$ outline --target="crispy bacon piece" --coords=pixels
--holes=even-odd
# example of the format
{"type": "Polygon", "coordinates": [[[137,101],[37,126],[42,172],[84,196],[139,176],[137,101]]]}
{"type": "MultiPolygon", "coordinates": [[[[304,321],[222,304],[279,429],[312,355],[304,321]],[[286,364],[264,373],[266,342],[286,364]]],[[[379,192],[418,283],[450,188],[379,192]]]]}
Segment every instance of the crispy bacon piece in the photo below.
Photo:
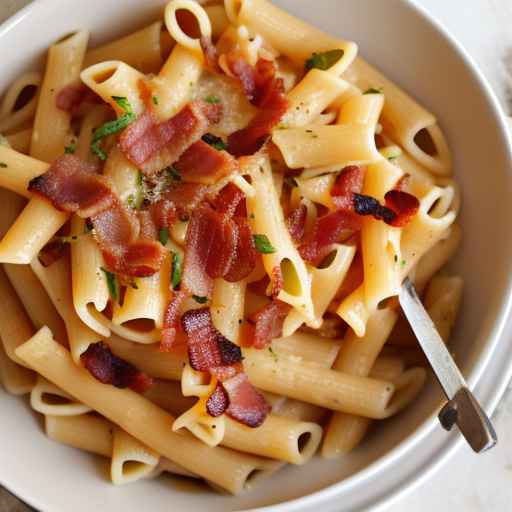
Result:
{"type": "Polygon", "coordinates": [[[223,414],[226,410],[228,406],[228,396],[222,384],[218,382],[215,389],[208,399],[206,403],[206,409],[209,415],[213,417],[217,417],[223,414]]]}
{"type": "Polygon", "coordinates": [[[391,226],[400,227],[407,225],[417,212],[420,206],[419,201],[416,197],[409,193],[398,190],[391,190],[386,193],[385,198],[385,206],[381,205],[378,200],[370,196],[358,194],[354,194],[354,205],[356,213],[360,215],[371,215],[378,220],[382,220],[391,226]]]}
{"type": "Polygon", "coordinates": [[[355,231],[361,229],[361,222],[357,215],[348,211],[338,210],[318,218],[312,231],[299,248],[299,252],[304,260],[314,263],[318,263],[329,251],[332,244],[338,242],[346,230],[355,231]]]}
{"type": "Polygon", "coordinates": [[[276,299],[280,292],[283,288],[284,284],[284,280],[280,266],[274,266],[271,273],[271,277],[270,281],[271,285],[271,298],[276,299]]]}
{"type": "Polygon", "coordinates": [[[286,220],[287,227],[292,239],[296,243],[300,243],[304,237],[305,231],[305,227],[307,215],[307,208],[305,204],[301,204],[290,212],[286,220]]]}
{"type": "Polygon", "coordinates": [[[140,223],[135,213],[125,207],[111,189],[107,180],[95,173],[96,168],[72,155],[64,155],[56,160],[46,173],[32,180],[29,184],[29,189],[51,201],[56,208],[70,213],[74,212],[84,218],[90,218],[94,228],[94,235],[103,254],[107,267],[114,272],[130,276],[146,277],[152,275],[160,268],[165,254],[163,246],[154,240],[139,239],[140,223]]]}
{"type": "Polygon", "coordinates": [[[94,93],[93,91],[83,84],[72,84],[64,87],[58,92],[56,99],[56,105],[59,109],[70,113],[72,118],[79,117],[84,114],[84,108],[86,104],[92,104],[101,103],[101,98],[94,93]]]}
{"type": "Polygon", "coordinates": [[[188,220],[191,214],[200,204],[205,198],[208,192],[208,187],[195,183],[188,183],[180,182],[170,187],[161,197],[162,200],[170,202],[175,209],[177,215],[180,220],[188,220]]]}
{"type": "Polygon", "coordinates": [[[168,228],[172,225],[175,220],[177,216],[176,208],[175,204],[171,200],[163,198],[155,202],[150,204],[149,209],[150,214],[153,222],[157,230],[160,230],[164,228],[168,228]]]}
{"type": "Polygon", "coordinates": [[[216,183],[219,179],[232,173],[237,167],[237,162],[230,154],[223,150],[220,151],[203,141],[199,140],[187,149],[181,156],[175,165],[176,169],[181,173],[182,177],[185,181],[210,185],[216,183]]]}
{"type": "Polygon", "coordinates": [[[169,302],[164,313],[163,328],[161,337],[160,350],[166,352],[171,350],[175,344],[178,331],[180,327],[180,316],[184,301],[187,297],[186,293],[182,291],[177,291],[169,302]]]}
{"type": "Polygon", "coordinates": [[[208,371],[221,381],[207,401],[207,412],[213,416],[217,416],[225,412],[233,418],[251,427],[257,427],[263,422],[270,409],[264,398],[252,385],[243,371],[241,350],[218,332],[213,325],[209,307],[186,312],[182,318],[182,327],[188,337],[188,346],[189,360],[191,367],[198,371],[208,371]]]}
{"type": "Polygon", "coordinates": [[[215,208],[217,212],[228,215],[229,218],[237,216],[244,217],[247,216],[245,200],[245,195],[234,183],[230,182],[224,187],[220,191],[215,199],[215,208]]]}
{"type": "Polygon", "coordinates": [[[38,255],[38,258],[41,264],[45,267],[47,267],[51,265],[65,255],[66,245],[61,239],[56,239],[47,243],[41,250],[38,255]]]}
{"type": "Polygon", "coordinates": [[[406,172],[397,182],[393,190],[401,191],[406,192],[410,184],[411,179],[411,175],[407,173],[406,172]]]}
{"type": "Polygon", "coordinates": [[[187,105],[169,120],[159,123],[154,115],[148,111],[143,114],[134,122],[129,125],[120,136],[120,147],[127,158],[147,175],[152,175],[177,161],[182,154],[193,144],[199,140],[207,131],[210,123],[216,123],[220,120],[222,113],[222,106],[210,104],[200,100],[196,100],[187,105]]]}
{"type": "Polygon", "coordinates": [[[246,217],[236,217],[230,221],[237,233],[236,241],[237,241],[229,268],[223,277],[227,282],[237,282],[248,276],[255,268],[258,255],[255,246],[254,240],[248,223],[246,217]]]}
{"type": "Polygon", "coordinates": [[[345,167],[338,176],[330,192],[334,204],[338,210],[354,211],[354,193],[360,194],[364,185],[365,169],[362,167],[353,165],[345,167]]]}
{"type": "Polygon", "coordinates": [[[204,36],[199,39],[202,51],[205,58],[205,62],[206,66],[210,71],[214,72],[218,72],[220,69],[217,61],[218,57],[217,50],[215,46],[212,42],[210,38],[204,36]]]}
{"type": "Polygon", "coordinates": [[[262,78],[256,78],[255,92],[253,103],[261,109],[250,122],[247,127],[235,132],[228,137],[228,151],[237,157],[252,154],[259,150],[268,138],[273,127],[278,124],[282,117],[286,112],[288,108],[288,102],[284,94],[283,80],[275,77],[275,68],[271,62],[271,71],[267,61],[259,60],[256,69],[256,76],[261,74],[262,78]],[[266,62],[261,65],[260,62],[266,62]]]}
{"type": "Polygon", "coordinates": [[[240,373],[235,376],[223,382],[223,386],[228,396],[229,404],[225,412],[230,417],[250,427],[255,428],[262,424],[270,412],[271,408],[262,394],[258,392],[250,382],[245,373],[240,373]]]}
{"type": "Polygon", "coordinates": [[[252,342],[252,346],[257,349],[265,348],[273,339],[282,335],[282,330],[285,319],[291,309],[291,306],[279,300],[274,300],[251,315],[250,320],[255,324],[252,342]]]}
{"type": "Polygon", "coordinates": [[[140,235],[141,239],[155,240],[158,235],[157,229],[162,229],[156,225],[155,219],[150,210],[140,210],[136,212],[140,226],[140,235]]]}
{"type": "Polygon", "coordinates": [[[226,62],[231,72],[239,81],[248,99],[253,100],[256,88],[256,70],[242,57],[238,51],[234,50],[226,54],[226,62]]]}
{"type": "Polygon", "coordinates": [[[390,190],[385,195],[385,201],[386,207],[392,210],[395,214],[395,218],[391,221],[391,225],[397,227],[405,227],[417,213],[420,205],[419,200],[413,195],[400,190],[390,190]]]}
{"type": "Polygon", "coordinates": [[[153,383],[153,379],[139,370],[133,365],[114,355],[105,343],[100,342],[89,345],[88,349],[80,356],[81,360],[84,366],[96,379],[105,384],[111,384],[119,388],[129,388],[139,393],[143,393],[149,389],[153,383]]]}

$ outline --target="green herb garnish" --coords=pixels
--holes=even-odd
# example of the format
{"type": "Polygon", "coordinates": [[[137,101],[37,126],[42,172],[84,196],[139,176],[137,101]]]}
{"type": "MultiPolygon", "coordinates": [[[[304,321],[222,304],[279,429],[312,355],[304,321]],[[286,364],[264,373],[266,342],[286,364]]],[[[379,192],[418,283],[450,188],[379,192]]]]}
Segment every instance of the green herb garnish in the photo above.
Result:
{"type": "Polygon", "coordinates": [[[259,253],[268,254],[275,253],[276,249],[272,245],[269,240],[267,236],[263,234],[254,234],[253,237],[256,249],[259,253]]]}
{"type": "Polygon", "coordinates": [[[407,262],[405,261],[407,260],[402,259],[401,262],[401,266],[404,267],[405,267],[407,262]]]}
{"type": "Polygon", "coordinates": [[[207,97],[206,96],[205,100],[207,103],[212,104],[216,104],[220,103],[220,99],[216,96],[215,95],[211,95],[207,97]]]}
{"type": "Polygon", "coordinates": [[[131,106],[126,97],[112,96],[112,98],[126,113],[114,121],[110,121],[104,124],[100,127],[94,130],[91,146],[91,152],[96,155],[102,160],[106,160],[107,156],[104,150],[99,146],[102,139],[111,135],[115,134],[124,129],[136,119],[136,116],[131,106]]]}
{"type": "Polygon", "coordinates": [[[173,165],[166,167],[164,170],[167,174],[170,179],[176,181],[181,181],[182,178],[180,173],[179,172],[173,165]]]}
{"type": "Polygon", "coordinates": [[[167,243],[169,239],[169,232],[168,228],[164,228],[159,231],[159,240],[161,244],[165,246],[167,243]]]}
{"type": "Polygon", "coordinates": [[[111,297],[114,301],[118,301],[119,295],[119,284],[116,275],[102,267],[100,269],[104,272],[107,282],[108,289],[111,297]]]}
{"type": "Polygon", "coordinates": [[[179,254],[175,252],[172,252],[172,272],[171,281],[172,287],[175,291],[177,289],[181,281],[181,259],[179,254]]]}
{"type": "Polygon", "coordinates": [[[138,171],[135,184],[136,189],[135,193],[131,194],[127,197],[127,203],[131,208],[136,209],[140,209],[142,205],[144,197],[143,196],[143,175],[141,171],[138,171]]]}
{"type": "Polygon", "coordinates": [[[155,106],[159,104],[159,101],[157,96],[152,96],[152,101],[155,106]]]}
{"type": "Polygon", "coordinates": [[[313,53],[311,57],[305,61],[305,70],[308,71],[314,68],[322,70],[326,70],[333,66],[337,62],[342,58],[344,54],[344,50],[340,49],[335,49],[324,52],[318,53],[313,53]]]}
{"type": "Polygon", "coordinates": [[[276,354],[271,346],[269,346],[268,349],[274,360],[276,362],[278,361],[278,357],[277,354],[276,354]]]}
{"type": "Polygon", "coordinates": [[[200,304],[204,304],[207,302],[208,298],[204,296],[202,296],[192,295],[192,297],[196,302],[200,304]]]}
{"type": "Polygon", "coordinates": [[[76,150],[76,142],[72,142],[72,143],[66,146],[65,145],[64,152],[66,154],[74,154],[76,150]]]}
{"type": "Polygon", "coordinates": [[[225,150],[227,147],[226,143],[222,140],[222,138],[216,136],[210,133],[206,133],[202,138],[202,140],[216,149],[220,151],[225,150]]]}
{"type": "Polygon", "coordinates": [[[381,87],[377,88],[371,87],[362,93],[364,94],[362,95],[373,94],[383,94],[383,88],[381,87]]]}

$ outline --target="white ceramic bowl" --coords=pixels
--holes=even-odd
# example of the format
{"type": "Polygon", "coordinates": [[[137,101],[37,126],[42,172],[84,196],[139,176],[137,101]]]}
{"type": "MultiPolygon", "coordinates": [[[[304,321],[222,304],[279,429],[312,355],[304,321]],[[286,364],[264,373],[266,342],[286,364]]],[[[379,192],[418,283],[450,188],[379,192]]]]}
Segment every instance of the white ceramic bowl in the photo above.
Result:
{"type": "MultiPolygon", "coordinates": [[[[356,41],[363,55],[416,97],[437,115],[454,152],[456,175],[463,188],[463,213],[464,243],[454,267],[463,275],[467,283],[462,311],[452,347],[464,373],[485,408],[492,412],[511,374],[512,344],[503,336],[511,301],[512,237],[507,236],[512,210],[511,154],[504,122],[493,94],[471,60],[440,26],[407,0],[366,0],[276,0],[277,4],[331,33],[356,41]]],[[[302,467],[289,467],[264,485],[239,497],[220,496],[198,487],[187,489],[172,480],[146,481],[119,488],[110,485],[96,460],[90,456],[52,442],[44,436],[41,426],[24,402],[0,393],[0,454],[0,482],[39,510],[57,512],[100,510],[121,510],[128,512],[151,510],[224,511],[246,509],[338,511],[366,510],[388,501],[432,473],[454,450],[460,440],[457,434],[442,432],[435,417],[441,397],[437,384],[431,382],[414,407],[376,429],[359,449],[345,459],[325,462],[319,458],[302,467]]],[[[66,0],[38,0],[0,28],[0,92],[20,71],[41,65],[48,45],[68,32],[84,27],[91,28],[95,44],[140,26],[160,13],[165,0],[66,0]]]]}

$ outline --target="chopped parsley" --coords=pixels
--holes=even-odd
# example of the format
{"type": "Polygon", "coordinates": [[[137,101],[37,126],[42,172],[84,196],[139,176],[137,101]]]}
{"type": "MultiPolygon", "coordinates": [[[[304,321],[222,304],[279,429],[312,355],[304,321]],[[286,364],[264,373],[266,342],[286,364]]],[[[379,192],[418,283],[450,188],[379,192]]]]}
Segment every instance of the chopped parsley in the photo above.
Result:
{"type": "Polygon", "coordinates": [[[269,346],[268,349],[274,360],[276,362],[278,361],[278,357],[277,354],[276,354],[271,346],[269,346]]]}
{"type": "Polygon", "coordinates": [[[176,252],[172,252],[172,272],[171,281],[172,287],[175,291],[177,289],[181,281],[181,270],[182,264],[180,255],[176,252]]]}
{"type": "Polygon", "coordinates": [[[181,181],[182,178],[180,173],[179,172],[173,165],[166,167],[164,170],[169,178],[170,179],[176,181],[181,181]]]}
{"type": "Polygon", "coordinates": [[[205,100],[207,103],[212,104],[218,104],[220,103],[220,99],[216,96],[215,95],[211,95],[207,97],[206,96],[205,100]]]}
{"type": "Polygon", "coordinates": [[[65,145],[64,152],[66,154],[74,154],[76,150],[76,142],[73,142],[66,146],[65,145]]]}
{"type": "Polygon", "coordinates": [[[206,303],[208,299],[206,296],[202,296],[192,295],[192,297],[196,302],[200,304],[204,304],[206,303]]]}
{"type": "Polygon", "coordinates": [[[169,239],[169,232],[168,228],[164,228],[159,231],[159,240],[161,244],[165,246],[167,243],[169,239]]]}
{"type": "Polygon", "coordinates": [[[159,101],[157,96],[152,96],[152,101],[155,106],[159,104],[159,101]]]}
{"type": "Polygon", "coordinates": [[[110,296],[114,301],[118,301],[119,297],[119,283],[116,275],[102,267],[100,269],[104,272],[107,282],[107,284],[110,296]]]}
{"type": "Polygon", "coordinates": [[[272,245],[266,235],[262,234],[254,234],[253,237],[256,249],[259,253],[268,254],[275,253],[276,249],[272,245]]]}
{"type": "Polygon", "coordinates": [[[0,168],[6,168],[9,166],[4,162],[0,162],[0,168]]]}
{"type": "Polygon", "coordinates": [[[401,262],[401,266],[404,267],[405,267],[407,262],[405,261],[407,260],[402,259],[401,262]]]}
{"type": "Polygon", "coordinates": [[[210,133],[206,133],[202,138],[202,140],[211,146],[220,151],[225,150],[227,147],[226,143],[222,140],[222,138],[216,136],[210,133]]]}
{"type": "Polygon", "coordinates": [[[136,116],[129,102],[126,97],[112,96],[112,98],[117,104],[121,108],[125,111],[125,114],[113,121],[107,122],[100,127],[94,130],[93,136],[90,148],[92,153],[98,156],[102,160],[106,160],[107,156],[105,152],[100,146],[101,140],[111,135],[115,134],[124,129],[136,119],[136,116]]]}
{"type": "Polygon", "coordinates": [[[376,88],[372,87],[371,87],[362,93],[364,94],[362,95],[375,94],[383,94],[383,88],[381,87],[376,88]]]}
{"type": "Polygon", "coordinates": [[[313,53],[311,57],[305,61],[305,70],[308,71],[314,68],[322,70],[326,70],[333,66],[337,62],[342,58],[344,54],[344,50],[340,49],[331,50],[319,53],[313,53]]]}
{"type": "Polygon", "coordinates": [[[135,184],[136,190],[134,193],[129,195],[127,199],[127,203],[131,208],[136,209],[140,209],[142,205],[144,199],[143,188],[143,175],[141,171],[138,172],[135,184]]]}

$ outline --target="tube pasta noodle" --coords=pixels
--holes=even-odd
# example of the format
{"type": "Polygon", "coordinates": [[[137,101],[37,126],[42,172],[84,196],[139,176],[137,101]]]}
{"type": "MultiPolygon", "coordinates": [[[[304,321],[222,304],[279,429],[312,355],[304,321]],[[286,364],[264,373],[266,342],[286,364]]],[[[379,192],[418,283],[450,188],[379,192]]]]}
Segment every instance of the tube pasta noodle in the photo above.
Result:
{"type": "Polygon", "coordinates": [[[42,78],[40,72],[28,72],[23,74],[16,80],[11,85],[6,92],[0,105],[0,133],[7,134],[11,134],[22,127],[33,118],[36,111],[38,97],[38,93],[42,78]],[[29,88],[34,89],[31,99],[18,109],[18,102],[22,97],[23,92],[29,88]]]}
{"type": "Polygon", "coordinates": [[[77,314],[73,304],[72,293],[70,261],[68,257],[63,257],[48,267],[44,267],[37,258],[32,261],[31,265],[32,269],[41,282],[66,326],[67,336],[69,343],[70,351],[75,362],[79,363],[81,354],[86,351],[90,344],[98,342],[101,338],[99,334],[94,331],[84,323],[77,314]]]}
{"type": "Polygon", "coordinates": [[[265,460],[257,457],[242,454],[223,448],[206,448],[204,444],[192,437],[170,432],[169,427],[174,418],[144,398],[133,392],[103,385],[74,363],[68,351],[53,340],[49,329],[43,328],[20,349],[17,355],[33,368],[55,384],[93,408],[140,441],[162,455],[174,460],[187,469],[233,493],[240,492],[246,484],[247,479],[254,469],[265,468],[265,460]],[[144,411],[144,415],[134,418],[132,410],[144,411]],[[219,472],[218,467],[223,467],[225,471],[219,472]]]}
{"type": "Polygon", "coordinates": [[[150,25],[129,35],[98,47],[87,52],[84,60],[83,67],[86,68],[99,63],[110,60],[117,60],[125,63],[143,73],[153,73],[158,72],[162,64],[162,48],[161,41],[162,21],[156,21],[150,25]]]}
{"type": "Polygon", "coordinates": [[[247,170],[252,179],[252,185],[255,191],[255,196],[247,199],[247,205],[252,231],[256,233],[264,232],[272,244],[276,249],[276,253],[263,255],[263,262],[267,273],[271,276],[273,268],[280,267],[283,277],[283,288],[279,293],[278,298],[292,306],[307,319],[312,319],[314,314],[311,293],[311,279],[307,268],[293,244],[287,229],[272,178],[271,168],[267,157],[263,156],[249,163],[247,170]]]}
{"type": "Polygon", "coordinates": [[[73,416],[87,413],[91,411],[91,408],[83,404],[77,402],[68,394],[42,377],[38,376],[36,384],[31,390],[30,401],[32,409],[44,415],[63,416],[73,416]]]}
{"type": "Polygon", "coordinates": [[[461,190],[451,175],[451,156],[436,116],[358,56],[356,44],[320,31],[264,0],[167,0],[160,19],[91,49],[88,30],[77,31],[50,46],[44,72],[27,72],[11,83],[0,100],[0,298],[0,382],[11,395],[29,394],[32,408],[43,415],[48,438],[105,457],[110,463],[110,479],[116,486],[169,473],[205,480],[214,489],[237,494],[272,476],[286,464],[303,465],[318,452],[327,459],[347,454],[361,443],[374,420],[385,421],[413,403],[425,385],[427,362],[395,298],[405,277],[409,275],[444,341],[449,341],[462,300],[463,278],[441,271],[460,245],[462,230],[456,221],[461,205],[461,190]]]}

